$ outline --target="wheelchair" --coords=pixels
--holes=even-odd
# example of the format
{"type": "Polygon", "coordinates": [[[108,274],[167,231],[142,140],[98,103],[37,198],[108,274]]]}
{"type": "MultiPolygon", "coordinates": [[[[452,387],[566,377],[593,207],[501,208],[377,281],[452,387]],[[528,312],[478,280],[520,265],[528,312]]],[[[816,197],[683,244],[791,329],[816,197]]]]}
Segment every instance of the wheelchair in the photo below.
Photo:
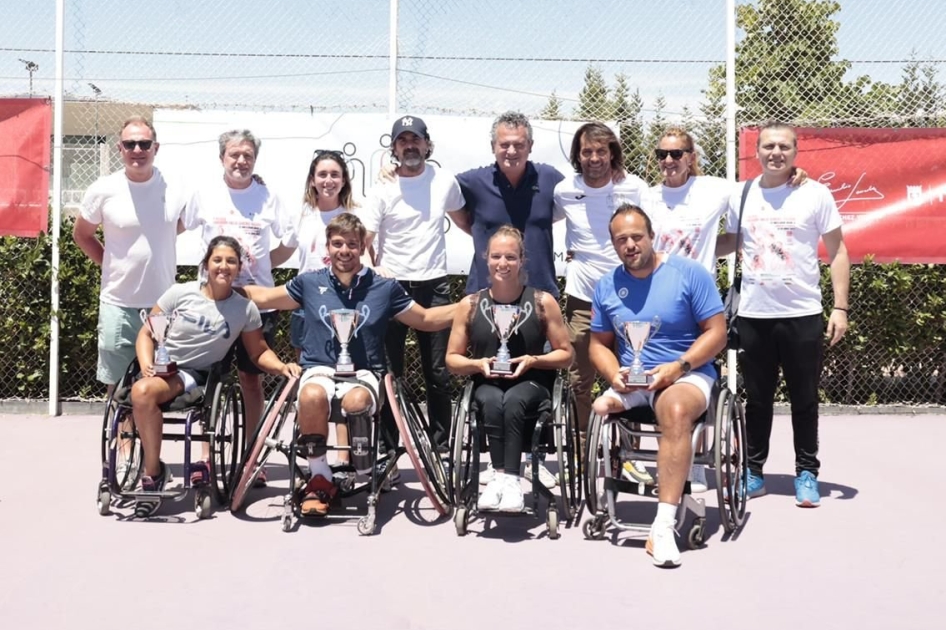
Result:
{"type": "MultiPolygon", "coordinates": [[[[582,487],[582,463],[578,454],[579,434],[576,403],[567,382],[567,376],[558,375],[555,380],[549,405],[542,408],[534,418],[531,445],[524,444],[524,451],[532,453],[532,492],[528,493],[525,507],[521,513],[487,512],[492,516],[521,515],[533,516],[540,514],[543,503],[548,538],[554,540],[560,537],[560,526],[562,519],[570,526],[580,510],[582,487]],[[556,496],[539,481],[538,467],[545,454],[554,454],[558,462],[560,495],[556,496]]],[[[466,536],[470,519],[478,513],[479,479],[481,454],[487,451],[486,435],[480,426],[473,400],[473,381],[466,384],[455,410],[451,434],[451,477],[455,510],[453,518],[457,536],[466,536]]]]}
{"type": "Polygon", "coordinates": [[[143,466],[142,447],[132,416],[131,387],[141,371],[137,359],[132,361],[107,402],[102,429],[102,477],[98,485],[97,509],[102,516],[110,514],[113,503],[149,497],[181,501],[194,489],[194,509],[198,519],[210,518],[215,503],[222,507],[227,505],[239,457],[243,450],[244,406],[240,386],[231,373],[230,366],[233,353],[232,348],[225,359],[211,367],[206,384],[161,405],[164,416],[163,441],[184,442],[183,485],[156,493],[136,490],[143,466]],[[210,443],[210,481],[192,487],[190,479],[195,464],[193,443],[210,443]]]}
{"type": "MultiPolygon", "coordinates": [[[[657,461],[657,450],[621,447],[632,437],[659,438],[660,432],[654,412],[648,405],[630,409],[604,418],[592,413],[588,429],[584,460],[586,504],[591,518],[583,523],[583,533],[587,539],[599,540],[604,538],[609,524],[626,531],[648,532],[651,524],[624,523],[615,516],[615,509],[618,493],[624,493],[657,498],[657,480],[651,485],[622,479],[620,473],[623,460],[657,461]]],[[[712,388],[709,409],[695,421],[691,436],[692,458],[690,464],[700,464],[714,467],[720,519],[727,537],[732,538],[744,524],[746,509],[746,482],[748,470],[744,408],[726,385],[725,379],[718,379],[712,388]],[[712,449],[707,437],[712,428],[712,449]],[[696,454],[699,446],[703,454],[696,454]]],[[[677,513],[675,530],[680,533],[689,511],[695,516],[685,538],[690,549],[701,547],[705,540],[705,500],[693,498],[688,480],[677,513]]]]}
{"type": "MultiPolygon", "coordinates": [[[[367,536],[376,533],[377,506],[382,492],[388,490],[389,478],[395,469],[393,465],[402,454],[407,454],[427,495],[440,515],[446,515],[450,508],[450,497],[446,471],[438,453],[431,445],[428,437],[426,419],[415,401],[408,395],[399,379],[394,379],[388,372],[384,378],[366,447],[370,457],[368,479],[363,483],[339,484],[335,502],[363,493],[368,494],[365,511],[334,512],[320,519],[336,520],[357,518],[356,528],[359,534],[367,536]],[[403,445],[382,450],[379,438],[382,406],[389,401],[394,403],[391,408],[403,445]]],[[[297,380],[283,377],[267,403],[262,422],[248,445],[240,464],[230,501],[231,513],[243,508],[247,493],[264,465],[275,450],[288,459],[290,488],[283,500],[282,530],[291,532],[302,515],[300,511],[302,492],[309,480],[309,473],[298,464],[306,459],[298,442],[300,437],[298,426],[294,421],[297,380]],[[293,418],[291,438],[288,442],[280,436],[289,417],[293,418]]],[[[355,466],[351,463],[330,465],[333,473],[357,473],[355,466]]],[[[333,399],[330,423],[340,419],[340,401],[333,399]]],[[[353,451],[353,446],[328,445],[328,451],[353,451]]],[[[354,445],[356,436],[349,435],[354,445]]]]}

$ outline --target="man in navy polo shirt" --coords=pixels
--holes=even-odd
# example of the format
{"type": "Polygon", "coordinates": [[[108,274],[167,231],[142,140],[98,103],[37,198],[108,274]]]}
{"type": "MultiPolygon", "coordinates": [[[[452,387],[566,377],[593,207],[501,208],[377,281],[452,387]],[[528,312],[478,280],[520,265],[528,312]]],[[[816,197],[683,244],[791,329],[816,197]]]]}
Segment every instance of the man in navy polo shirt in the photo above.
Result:
{"type": "Polygon", "coordinates": [[[332,266],[315,272],[299,275],[285,285],[273,288],[250,286],[244,288],[247,294],[259,307],[292,310],[302,306],[307,323],[300,362],[304,370],[300,380],[298,400],[299,441],[306,449],[312,476],[303,492],[302,514],[324,516],[336,491],[326,456],[326,442],[332,398],[340,399],[342,413],[350,422],[372,417],[376,412],[381,376],[386,364],[384,342],[389,320],[394,319],[417,330],[434,331],[448,328],[452,323],[455,304],[425,309],[410,298],[398,282],[382,277],[362,264],[361,257],[365,247],[366,229],[360,220],[352,213],[343,213],[331,220],[326,228],[327,250],[332,266]],[[356,372],[354,378],[342,378],[334,376],[340,348],[331,323],[331,310],[350,309],[357,312],[356,333],[348,347],[356,372]]]}
{"type": "Polygon", "coordinates": [[[521,113],[509,111],[496,118],[491,129],[491,144],[496,160],[494,164],[464,172],[457,176],[465,201],[465,211],[450,215],[459,228],[473,236],[474,254],[466,289],[467,293],[474,293],[488,287],[488,272],[483,252],[487,251],[488,240],[500,225],[511,224],[522,232],[527,256],[525,268],[529,279],[529,285],[559,297],[554,265],[552,229],[554,188],[565,177],[552,166],[528,161],[533,144],[532,128],[528,119],[521,113]]]}
{"type": "Polygon", "coordinates": [[[725,346],[726,334],[722,303],[713,276],[696,261],[653,251],[653,230],[649,217],[637,205],[623,204],[615,212],[609,225],[612,244],[623,264],[604,276],[597,284],[592,301],[591,338],[589,346],[591,362],[612,387],[592,403],[594,412],[602,417],[637,406],[648,405],[654,409],[661,433],[657,458],[659,482],[657,514],[645,547],[657,566],[676,566],[680,564],[680,555],[674,536],[674,522],[692,459],[690,438],[694,421],[708,408],[711,390],[716,374],[711,362],[725,346]],[[642,350],[641,359],[647,373],[654,378],[647,387],[627,387],[624,376],[633,360],[633,354],[621,331],[627,322],[653,322],[655,317],[660,317],[659,328],[642,350]],[[612,351],[616,339],[618,343],[619,358],[612,351]]]}

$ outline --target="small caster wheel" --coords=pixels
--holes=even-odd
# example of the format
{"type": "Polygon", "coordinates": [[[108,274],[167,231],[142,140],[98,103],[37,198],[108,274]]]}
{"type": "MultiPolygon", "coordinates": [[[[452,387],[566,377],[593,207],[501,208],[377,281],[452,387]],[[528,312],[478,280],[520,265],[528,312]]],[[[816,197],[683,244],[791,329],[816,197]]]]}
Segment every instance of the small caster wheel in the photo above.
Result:
{"type": "Polygon", "coordinates": [[[704,531],[704,524],[701,519],[697,519],[692,525],[688,533],[688,547],[691,549],[698,549],[703,545],[705,532],[704,531]]]}
{"type": "Polygon", "coordinates": [[[212,514],[212,499],[209,491],[202,488],[196,493],[194,503],[196,517],[201,520],[209,518],[212,514]]]}
{"type": "Polygon", "coordinates": [[[373,518],[365,517],[361,517],[357,522],[357,530],[360,535],[364,536],[368,536],[373,534],[375,530],[375,523],[373,518]]]}
{"type": "Polygon", "coordinates": [[[557,540],[560,536],[558,529],[559,525],[559,516],[557,510],[548,510],[547,519],[547,526],[548,536],[550,540],[557,540]]]}
{"type": "Polygon", "coordinates": [[[97,508],[100,515],[105,516],[110,514],[111,492],[106,488],[100,488],[98,493],[97,504],[97,508]]]}
{"type": "Polygon", "coordinates": [[[595,540],[600,538],[598,529],[593,519],[584,522],[582,526],[582,531],[585,537],[590,540],[595,540]]]}
{"type": "Polygon", "coordinates": [[[462,536],[466,535],[469,517],[469,514],[467,508],[461,506],[456,509],[453,519],[457,535],[462,537],[462,536]]]}
{"type": "Polygon", "coordinates": [[[291,515],[284,515],[282,518],[282,531],[287,533],[291,531],[293,526],[293,520],[291,515]]]}

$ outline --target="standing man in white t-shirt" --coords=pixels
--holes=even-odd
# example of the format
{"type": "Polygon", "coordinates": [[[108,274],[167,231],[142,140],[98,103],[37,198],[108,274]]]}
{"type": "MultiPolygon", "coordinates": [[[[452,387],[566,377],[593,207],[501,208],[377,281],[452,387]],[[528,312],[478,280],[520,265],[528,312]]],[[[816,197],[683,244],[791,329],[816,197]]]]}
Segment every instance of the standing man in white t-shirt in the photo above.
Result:
{"type": "MultiPolygon", "coordinates": [[[[237,287],[252,285],[274,287],[272,269],[288,260],[295,249],[280,243],[271,251],[271,235],[281,239],[291,228],[292,217],[276,195],[253,175],[261,143],[249,130],[231,130],[219,136],[219,155],[223,168],[223,177],[199,186],[188,201],[184,214],[184,225],[188,230],[199,228],[205,248],[213,237],[223,235],[234,237],[242,246],[244,259],[239,277],[233,284],[237,287]]],[[[262,372],[253,364],[241,342],[237,339],[237,362],[246,410],[246,434],[252,437],[263,410],[262,372]]],[[[275,342],[275,330],[278,313],[272,310],[261,312],[265,340],[271,348],[275,342]]],[[[264,470],[258,483],[265,484],[264,470]]]]}
{"type": "MultiPolygon", "coordinates": [[[[570,370],[570,383],[576,398],[579,426],[583,435],[591,413],[591,390],[595,380],[595,369],[591,362],[589,352],[592,297],[598,280],[622,264],[611,243],[609,225],[615,210],[623,204],[639,206],[647,184],[637,176],[625,172],[621,145],[615,133],[602,122],[590,122],[581,126],[574,135],[569,159],[577,174],[558,183],[554,190],[553,221],[565,219],[567,252],[565,318],[576,358],[570,370]]],[[[622,474],[638,482],[650,483],[654,480],[641,462],[624,462],[622,474]]]]}
{"type": "Polygon", "coordinates": [[[73,229],[73,238],[81,250],[101,268],[101,290],[99,299],[97,379],[107,385],[110,394],[135,356],[135,342],[142,323],[140,309],[151,309],[158,299],[175,282],[176,264],[176,245],[181,205],[153,163],[159,146],[153,124],[139,115],[125,121],[121,129],[118,149],[124,165],[124,169],[98,179],[86,192],[73,229]],[[104,243],[95,235],[99,224],[103,229],[104,243]]]}
{"type": "MultiPolygon", "coordinates": [[[[842,220],[829,188],[815,181],[794,189],[789,183],[797,154],[797,137],[792,127],[779,122],[768,122],[761,127],[756,151],[763,175],[752,182],[743,213],[741,258],[742,292],[738,321],[740,336],[739,358],[747,395],[748,497],[765,494],[763,467],[768,459],[774,399],[781,366],[790,398],[794,438],[796,506],[815,507],[821,503],[817,480],[820,464],[818,457],[819,384],[822,364],[824,322],[818,255],[819,240],[824,242],[828,256],[834,304],[827,325],[827,337],[832,346],[840,340],[848,329],[848,297],[850,264],[842,233],[842,220]]],[[[730,252],[735,246],[740,197],[733,194],[727,217],[725,243],[730,252]]]]}
{"type": "MultiPolygon", "coordinates": [[[[423,120],[415,116],[403,116],[394,122],[391,134],[391,154],[397,165],[394,180],[379,182],[369,193],[361,217],[367,230],[366,248],[374,247],[375,271],[383,276],[396,279],[413,299],[425,309],[452,303],[447,275],[445,231],[447,214],[454,218],[464,207],[464,199],[454,174],[425,161],[432,155],[434,145],[423,120]]],[[[427,393],[427,408],[433,445],[444,453],[448,450],[451,411],[450,378],[445,366],[445,359],[449,330],[431,333],[416,332],[427,393]]],[[[405,325],[392,321],[386,333],[386,352],[395,376],[404,374],[404,348],[407,329],[405,325]]]]}

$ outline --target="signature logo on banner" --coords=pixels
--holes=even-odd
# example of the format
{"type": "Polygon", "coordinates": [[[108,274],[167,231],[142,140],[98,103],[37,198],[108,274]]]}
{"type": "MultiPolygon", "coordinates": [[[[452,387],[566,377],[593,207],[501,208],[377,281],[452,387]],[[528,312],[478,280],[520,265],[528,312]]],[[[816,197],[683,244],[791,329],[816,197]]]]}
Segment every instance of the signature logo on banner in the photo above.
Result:
{"type": "Polygon", "coordinates": [[[873,201],[885,199],[885,195],[873,185],[866,183],[867,172],[862,172],[853,184],[842,181],[835,182],[836,172],[830,171],[824,173],[818,178],[819,182],[827,186],[835,199],[839,210],[843,209],[846,204],[850,202],[873,201]]]}

